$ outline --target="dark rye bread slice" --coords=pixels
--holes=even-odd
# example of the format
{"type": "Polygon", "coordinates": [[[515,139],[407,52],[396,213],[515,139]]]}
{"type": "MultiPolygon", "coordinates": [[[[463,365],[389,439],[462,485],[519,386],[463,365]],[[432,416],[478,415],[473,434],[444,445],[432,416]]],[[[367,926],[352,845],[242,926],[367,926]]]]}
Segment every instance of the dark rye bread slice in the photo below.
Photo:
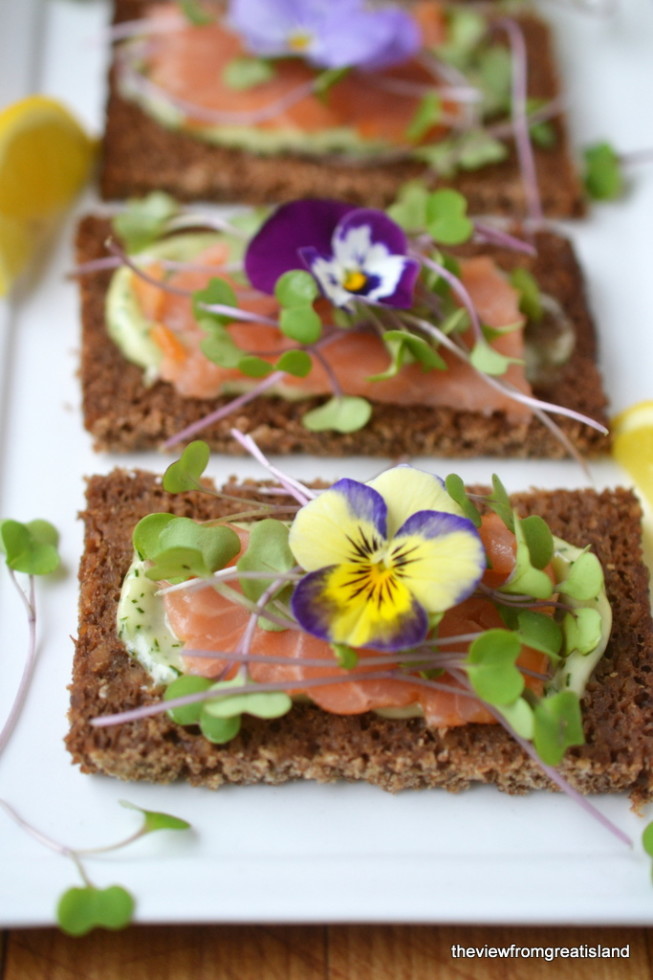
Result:
{"type": "MultiPolygon", "coordinates": [[[[323,455],[410,455],[473,456],[481,454],[517,457],[564,457],[565,448],[537,418],[510,424],[503,412],[478,413],[450,408],[375,404],[372,419],[363,430],[349,434],[311,432],[300,423],[303,413],[326,399],[313,398],[295,402],[266,395],[200,433],[214,450],[232,453],[240,451],[229,432],[234,426],[251,434],[263,450],[280,453],[302,452],[323,455]]],[[[81,276],[82,353],[81,366],[84,423],[98,450],[131,451],[154,447],[230,399],[197,400],[180,397],[169,383],[159,382],[145,388],[140,368],[126,362],[106,331],[104,302],[111,272],[103,271],[81,276]]],[[[467,251],[487,251],[508,271],[519,265],[534,271],[543,291],[555,297],[573,325],[576,341],[570,360],[546,383],[536,388],[535,395],[606,423],[607,402],[597,364],[597,345],[581,272],[568,241],[551,233],[538,234],[536,259],[485,246],[467,251]]],[[[77,258],[81,263],[104,256],[110,228],[107,220],[91,216],[82,220],[77,233],[77,258]]],[[[609,440],[585,425],[557,416],[556,421],[584,455],[593,456],[608,450],[609,440]]]]}
{"type": "MultiPolygon", "coordinates": [[[[161,696],[141,667],[129,657],[116,634],[116,611],[121,582],[132,557],[131,532],[138,519],[152,511],[209,519],[235,512],[240,504],[197,493],[169,496],[151,474],[118,470],[107,476],[95,476],[88,481],[85,548],[80,570],[81,594],[67,748],[85,773],[105,773],[122,779],[167,782],[180,779],[215,789],[224,783],[280,783],[297,778],[319,780],[365,780],[392,791],[433,786],[459,792],[475,782],[491,783],[512,794],[551,786],[541,771],[499,725],[474,724],[442,730],[428,729],[421,719],[391,720],[373,714],[339,717],[307,704],[298,705],[285,717],[269,722],[245,716],[241,734],[224,746],[212,745],[193,728],[181,728],[163,715],[97,730],[89,725],[90,719],[156,701],[161,696]]],[[[637,806],[653,796],[652,762],[653,756],[653,633],[648,592],[648,575],[641,558],[640,507],[631,491],[537,491],[512,498],[522,515],[537,513],[547,520],[554,533],[579,546],[590,545],[602,562],[615,621],[608,647],[590,682],[582,704],[587,745],[568,751],[560,770],[582,792],[628,792],[637,806]]],[[[227,484],[228,493],[252,499],[258,486],[227,484]]]]}
{"type": "MultiPolygon", "coordinates": [[[[265,156],[237,149],[209,145],[186,134],[165,128],[118,93],[115,68],[110,75],[105,134],[102,142],[100,187],[103,198],[116,199],[164,189],[180,199],[259,203],[280,202],[306,196],[331,196],[368,206],[384,206],[393,201],[401,184],[416,177],[433,184],[436,178],[424,163],[409,161],[379,164],[346,163],[296,154],[265,156]]],[[[454,186],[467,196],[473,213],[506,213],[514,217],[525,214],[525,196],[516,155],[513,149],[506,160],[475,171],[462,172],[451,180],[437,180],[438,187],[454,186]]],[[[535,161],[544,213],[553,217],[582,216],[585,210],[582,189],[572,161],[565,123],[560,116],[553,121],[556,137],[555,145],[545,149],[535,147],[535,161]]],[[[524,32],[528,53],[528,96],[546,101],[559,97],[560,89],[549,27],[532,13],[520,13],[517,18],[524,32]]],[[[116,0],[115,19],[121,21],[141,17],[148,4],[142,0],[116,0]]]]}

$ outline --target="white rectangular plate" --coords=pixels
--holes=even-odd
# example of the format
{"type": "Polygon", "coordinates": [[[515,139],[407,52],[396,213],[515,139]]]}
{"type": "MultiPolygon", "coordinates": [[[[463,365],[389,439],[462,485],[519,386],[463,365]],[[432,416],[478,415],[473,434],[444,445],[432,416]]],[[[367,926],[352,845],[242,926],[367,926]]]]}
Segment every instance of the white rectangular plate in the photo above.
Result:
{"type": "MultiPolygon", "coordinates": [[[[183,816],[193,824],[192,834],[157,834],[123,851],[87,862],[89,875],[100,886],[120,882],[136,895],[138,922],[245,922],[390,921],[395,922],[653,924],[653,893],[645,857],[638,842],[643,820],[630,812],[626,798],[600,798],[597,805],[637,841],[630,852],[563,797],[543,794],[513,799],[485,787],[455,797],[440,791],[389,795],[371,787],[354,785],[229,788],[216,793],[190,788],[119,784],[111,779],[83,776],[71,765],[63,746],[77,602],[76,574],[83,534],[76,513],[83,505],[83,475],[136,464],[160,471],[164,462],[157,454],[130,459],[94,455],[82,427],[77,377],[78,319],[76,288],[63,277],[72,262],[72,217],[17,299],[1,308],[3,336],[0,514],[22,520],[47,516],[62,532],[63,571],[38,584],[39,663],[23,716],[0,763],[0,794],[43,833],[75,848],[107,844],[131,833],[139,818],[117,804],[120,799],[183,816]]],[[[615,410],[653,395],[649,299],[653,173],[644,167],[632,173],[632,187],[626,200],[596,208],[588,221],[568,227],[584,263],[601,337],[604,374],[615,410]]],[[[571,125],[578,145],[608,137],[622,152],[653,146],[653,120],[648,109],[653,92],[653,9],[643,0],[619,2],[612,18],[591,17],[552,3],[545,8],[558,27],[560,59],[569,94],[571,125]]],[[[63,98],[98,133],[101,125],[106,44],[100,33],[109,11],[102,0],[36,0],[9,6],[0,43],[0,89],[7,99],[38,90],[63,98]]],[[[0,897],[0,923],[7,926],[52,924],[57,895],[78,881],[74,865],[24,833],[0,811],[3,888],[0,897]]],[[[425,459],[420,465],[443,474],[454,468],[467,480],[484,480],[497,468],[511,489],[583,485],[584,477],[574,463],[469,461],[462,465],[425,459]]],[[[1,717],[9,710],[28,642],[22,606],[0,567],[1,717]]],[[[300,478],[371,477],[383,464],[370,458],[344,461],[293,458],[281,464],[300,478]]],[[[258,475],[251,460],[212,460],[213,475],[258,475]]],[[[592,468],[599,487],[625,479],[607,462],[592,468]]],[[[90,194],[77,213],[94,203],[90,194]]]]}

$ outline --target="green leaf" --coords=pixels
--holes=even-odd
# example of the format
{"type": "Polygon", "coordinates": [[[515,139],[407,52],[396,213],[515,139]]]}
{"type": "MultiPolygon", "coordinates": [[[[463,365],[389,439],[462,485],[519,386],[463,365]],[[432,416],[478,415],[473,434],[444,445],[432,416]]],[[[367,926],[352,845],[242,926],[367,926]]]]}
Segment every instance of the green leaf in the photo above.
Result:
{"type": "Polygon", "coordinates": [[[225,65],[222,75],[224,83],[233,90],[242,91],[250,89],[270,81],[275,75],[275,71],[271,63],[267,59],[245,56],[241,56],[233,59],[225,65]]]}
{"type": "MultiPolygon", "coordinates": [[[[183,675],[171,682],[167,687],[162,700],[167,701],[208,690],[213,683],[210,679],[193,675],[183,675]]],[[[199,701],[191,704],[169,709],[168,715],[174,722],[183,726],[195,725],[199,724],[204,702],[199,701]]]]}
{"type": "Polygon", "coordinates": [[[290,270],[280,276],[275,285],[275,296],[281,305],[286,308],[305,307],[310,306],[319,294],[319,289],[314,278],[307,270],[290,270]]]}
{"type": "Polygon", "coordinates": [[[426,227],[428,232],[435,241],[445,245],[454,245],[462,243],[469,239],[473,230],[473,224],[466,215],[467,207],[467,201],[463,195],[453,189],[443,189],[434,192],[429,196],[426,207],[426,227]]]}
{"type": "Polygon", "coordinates": [[[501,714],[511,726],[518,736],[525,739],[532,740],[534,729],[534,715],[533,710],[526,700],[520,696],[514,703],[498,707],[501,714]]]}
{"type": "Polygon", "coordinates": [[[442,370],[446,369],[447,364],[428,342],[416,335],[403,330],[392,330],[384,332],[383,341],[390,355],[391,359],[389,366],[385,371],[369,377],[369,381],[381,381],[396,376],[405,364],[416,362],[420,363],[424,371],[435,369],[442,370]]]}
{"type": "Polygon", "coordinates": [[[331,430],[347,433],[357,431],[366,425],[372,415],[372,407],[366,399],[355,396],[335,396],[323,405],[304,414],[302,421],[305,427],[316,432],[331,430]]]}
{"type": "Polygon", "coordinates": [[[211,23],[213,19],[198,0],[179,0],[179,5],[182,12],[188,21],[194,25],[199,26],[205,25],[211,23]]]}
{"type": "MultiPolygon", "coordinates": [[[[251,529],[247,549],[239,559],[236,567],[239,572],[270,572],[270,579],[250,579],[244,578],[240,580],[241,588],[245,596],[254,602],[258,601],[276,578],[293,568],[296,563],[288,545],[289,528],[280,521],[273,519],[265,519],[254,524],[251,529]]],[[[282,628],[260,617],[259,626],[267,629],[278,630],[282,628]]],[[[279,593],[288,588],[288,582],[280,585],[279,593]]]]}
{"type": "Polygon", "coordinates": [[[273,372],[274,368],[269,362],[255,355],[246,355],[240,358],[237,366],[239,371],[248,377],[257,378],[262,378],[267,376],[273,372]]]}
{"type": "Polygon", "coordinates": [[[528,319],[534,322],[540,322],[543,315],[543,310],[540,290],[537,282],[532,273],[523,268],[515,268],[510,275],[510,282],[519,294],[519,309],[528,319]]]}
{"type": "Polygon", "coordinates": [[[195,440],[185,447],[179,459],[168,466],[164,474],[162,484],[165,491],[172,493],[184,492],[201,488],[200,479],[205,470],[210,458],[210,448],[203,440],[195,440]]]}
{"type": "Polygon", "coordinates": [[[515,527],[515,518],[511,503],[506,489],[497,475],[493,473],[492,478],[493,489],[492,493],[488,495],[487,500],[491,508],[501,519],[508,528],[514,533],[515,527]]]}
{"type": "Polygon", "coordinates": [[[234,341],[229,331],[226,327],[211,320],[207,316],[199,317],[198,324],[207,334],[200,343],[200,349],[206,358],[224,368],[237,369],[246,353],[234,341]]]}
{"type": "Polygon", "coordinates": [[[482,634],[470,645],[466,665],[466,670],[475,693],[482,699],[493,705],[507,705],[515,701],[520,695],[524,686],[524,677],[514,664],[521,650],[521,644],[517,636],[510,631],[499,629],[491,629],[482,634]]]}
{"type": "Polygon", "coordinates": [[[558,591],[567,595],[574,599],[582,601],[588,601],[597,597],[602,589],[604,582],[603,570],[597,556],[585,550],[570,566],[565,579],[557,585],[558,591]]]}
{"type": "Polygon", "coordinates": [[[162,812],[146,810],[126,800],[121,800],[120,803],[123,807],[137,811],[143,815],[144,819],[143,834],[148,833],[155,832],[159,830],[185,830],[191,828],[191,824],[183,819],[162,812]]]}
{"type": "Polygon", "coordinates": [[[149,559],[160,550],[159,540],[164,527],[174,519],[174,515],[167,513],[155,513],[148,515],[140,520],[134,529],[132,537],[134,548],[141,559],[149,559]]]}
{"type": "Polygon", "coordinates": [[[448,8],[446,14],[447,29],[445,35],[446,41],[437,47],[438,56],[444,60],[460,68],[466,67],[488,29],[487,19],[477,12],[472,10],[453,8],[448,8]]]}
{"type": "Polygon", "coordinates": [[[600,612],[596,609],[588,608],[578,608],[571,613],[567,613],[563,620],[563,626],[565,637],[567,654],[577,652],[583,655],[589,653],[596,648],[602,637],[602,620],[600,612]]]}
{"type": "Polygon", "coordinates": [[[406,140],[416,143],[423,139],[431,128],[440,122],[442,111],[442,103],[438,94],[434,91],[423,96],[406,130],[406,140]]]}
{"type": "Polygon", "coordinates": [[[562,646],[563,636],[562,630],[552,617],[530,610],[523,610],[516,615],[518,635],[523,645],[545,653],[556,660],[562,646]]]}
{"type": "Polygon", "coordinates": [[[55,571],[59,564],[60,560],[56,545],[58,541],[58,535],[55,528],[49,522],[38,519],[27,524],[9,519],[0,522],[0,551],[4,552],[7,566],[11,569],[33,575],[45,575],[55,571]]]}
{"type": "Polygon", "coordinates": [[[220,305],[238,308],[238,299],[232,286],[224,280],[218,277],[212,277],[206,287],[195,292],[192,299],[193,314],[198,321],[202,321],[201,325],[203,329],[209,329],[212,322],[221,326],[233,321],[233,317],[228,314],[214,312],[206,309],[207,306],[220,305]]]}
{"type": "Polygon", "coordinates": [[[283,309],[280,314],[279,323],[282,333],[301,344],[309,345],[314,343],[320,338],[322,330],[322,323],[320,317],[311,306],[299,306],[283,309]]]}
{"type": "Polygon", "coordinates": [[[553,537],[547,523],[539,515],[533,515],[523,519],[520,523],[524,538],[529,551],[531,561],[535,568],[544,569],[550,562],[553,556],[554,546],[553,537]]]}
{"type": "Polygon", "coordinates": [[[224,744],[234,738],[239,732],[241,725],[241,715],[225,718],[215,717],[205,711],[201,713],[200,722],[200,728],[204,736],[213,743],[218,744],[224,744]]]}
{"type": "Polygon", "coordinates": [[[590,198],[594,200],[613,200],[618,198],[624,193],[624,183],[619,156],[611,145],[607,141],[587,147],[584,151],[585,172],[584,177],[585,188],[590,198]]]}
{"type": "Polygon", "coordinates": [[[481,523],[481,516],[478,510],[468,496],[464,483],[461,477],[456,474],[449,474],[445,479],[445,488],[450,496],[461,509],[466,517],[472,521],[476,527],[480,527],[481,523]]]}
{"type": "Polygon", "coordinates": [[[340,644],[332,643],[331,648],[335,655],[338,662],[339,666],[347,670],[353,670],[357,665],[359,660],[359,656],[356,650],[344,644],[340,644]]]}
{"type": "Polygon", "coordinates": [[[163,233],[169,220],[179,212],[178,204],[171,196],[161,191],[154,191],[145,197],[128,201],[125,209],[113,219],[112,225],[115,232],[121,239],[128,252],[140,251],[158,239],[163,233]]]}
{"type": "Polygon", "coordinates": [[[462,169],[472,171],[494,163],[503,161],[508,156],[508,150],[504,144],[483,130],[468,130],[460,139],[457,148],[457,162],[462,169]]]}
{"type": "Polygon", "coordinates": [[[485,374],[493,376],[498,376],[504,374],[507,370],[511,363],[522,363],[519,359],[503,355],[483,340],[478,340],[469,354],[469,358],[472,365],[475,369],[485,374]]]}
{"type": "Polygon", "coordinates": [[[306,351],[300,350],[288,350],[282,354],[275,364],[275,369],[285,371],[290,374],[297,377],[306,377],[311,371],[313,364],[312,359],[306,351]]]}
{"type": "Polygon", "coordinates": [[[482,90],[483,98],[483,111],[487,114],[494,114],[500,111],[509,109],[511,101],[512,55],[506,47],[497,44],[491,46],[480,52],[476,60],[475,71],[475,80],[482,90]]]}
{"type": "Polygon", "coordinates": [[[57,920],[61,929],[70,936],[83,936],[96,927],[101,927],[112,930],[118,930],[127,926],[132,920],[135,903],[130,893],[121,886],[114,885],[104,889],[99,889],[92,886],[81,888],[69,888],[60,898],[57,908],[57,920]]]}
{"type": "Polygon", "coordinates": [[[417,232],[423,230],[426,224],[426,205],[429,197],[429,193],[423,184],[417,181],[411,181],[401,185],[397,199],[388,209],[387,214],[407,232],[417,232]]]}
{"type": "Polygon", "coordinates": [[[514,569],[507,582],[500,587],[499,591],[511,594],[523,594],[546,600],[552,595],[553,589],[552,583],[548,575],[533,564],[523,526],[524,522],[516,518],[514,528],[517,544],[514,569]]]}
{"type": "Polygon", "coordinates": [[[341,68],[329,69],[324,70],[314,78],[313,85],[313,90],[318,97],[324,100],[329,91],[347,75],[351,70],[351,66],[346,66],[341,68]]]}
{"type": "Polygon", "coordinates": [[[642,835],[642,844],[647,854],[653,857],[653,821],[650,821],[644,829],[642,835]]]}
{"type": "Polygon", "coordinates": [[[292,698],[283,691],[265,691],[228,695],[229,686],[242,686],[242,681],[236,677],[233,681],[213,685],[212,691],[219,692],[224,689],[228,692],[222,697],[212,697],[204,706],[204,715],[208,715],[212,719],[219,719],[232,720],[245,713],[258,717],[269,719],[280,717],[287,713],[292,707],[292,698]]]}
{"type": "Polygon", "coordinates": [[[584,738],[581,711],[578,696],[570,691],[561,691],[540,701],[534,709],[534,732],[533,739],[536,750],[546,764],[554,766],[559,765],[568,747],[584,744],[584,738]]]}
{"type": "Polygon", "coordinates": [[[183,579],[192,576],[206,577],[218,569],[225,567],[240,551],[240,541],[235,531],[229,527],[204,525],[185,517],[175,517],[162,526],[158,539],[158,547],[148,556],[154,565],[146,571],[146,576],[154,580],[167,579],[183,579]]]}

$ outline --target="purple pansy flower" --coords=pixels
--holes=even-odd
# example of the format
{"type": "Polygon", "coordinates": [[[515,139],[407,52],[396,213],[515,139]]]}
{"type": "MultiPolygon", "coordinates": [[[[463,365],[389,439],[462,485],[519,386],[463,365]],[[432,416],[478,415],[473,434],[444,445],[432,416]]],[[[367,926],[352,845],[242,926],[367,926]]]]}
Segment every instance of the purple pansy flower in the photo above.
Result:
{"type": "Polygon", "coordinates": [[[314,275],[324,294],[335,306],[348,308],[356,299],[401,308],[412,306],[413,291],[420,267],[417,261],[407,256],[408,244],[403,230],[382,211],[360,208],[337,201],[316,199],[297,201],[281,206],[263,226],[250,243],[245,256],[245,270],[253,286],[264,292],[273,293],[276,282],[283,273],[304,266],[314,275]]]}
{"type": "Polygon", "coordinates": [[[407,12],[394,8],[369,9],[363,0],[230,0],[228,23],[243,39],[250,52],[263,57],[300,55],[318,68],[335,69],[354,66],[370,70],[379,70],[409,59],[421,47],[421,34],[416,22],[407,12]]]}
{"type": "Polygon", "coordinates": [[[294,589],[291,605],[294,616],[305,631],[331,642],[389,650],[407,649],[421,642],[428,633],[430,616],[442,613],[472,594],[487,565],[481,538],[471,521],[464,517],[438,478],[409,466],[399,466],[385,472],[367,484],[344,478],[300,509],[290,529],[289,544],[294,556],[307,573],[294,589]]]}

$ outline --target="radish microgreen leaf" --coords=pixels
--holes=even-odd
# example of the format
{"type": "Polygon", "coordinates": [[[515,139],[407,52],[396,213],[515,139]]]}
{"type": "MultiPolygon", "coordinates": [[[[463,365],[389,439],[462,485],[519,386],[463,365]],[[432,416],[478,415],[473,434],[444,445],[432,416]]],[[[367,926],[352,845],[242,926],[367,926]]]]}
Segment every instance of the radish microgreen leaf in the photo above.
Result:
{"type": "Polygon", "coordinates": [[[124,210],[113,218],[113,228],[124,244],[125,248],[131,252],[141,251],[161,237],[169,220],[178,213],[179,207],[176,201],[169,195],[161,191],[154,191],[145,197],[129,200],[124,210]]]}
{"type": "Polygon", "coordinates": [[[601,201],[618,199],[624,191],[624,184],[619,157],[613,147],[607,142],[603,142],[587,147],[584,151],[585,172],[584,177],[585,189],[591,199],[601,201]]]}
{"type": "Polygon", "coordinates": [[[561,762],[567,748],[583,744],[584,738],[580,705],[578,696],[573,691],[561,691],[540,701],[534,709],[534,731],[533,738],[536,749],[541,759],[548,765],[556,766],[561,762]]]}
{"type": "Polygon", "coordinates": [[[306,428],[315,432],[331,430],[347,433],[357,431],[366,425],[372,415],[372,407],[366,399],[355,396],[335,396],[324,404],[304,414],[302,421],[306,428]]]}
{"type": "Polygon", "coordinates": [[[207,444],[201,440],[195,440],[185,447],[179,459],[170,465],[166,470],[163,477],[163,487],[167,492],[174,493],[185,492],[191,490],[201,489],[200,478],[206,469],[210,456],[210,450],[207,444]]]}
{"type": "Polygon", "coordinates": [[[73,887],[64,892],[59,901],[57,908],[57,920],[62,931],[71,936],[83,936],[96,927],[100,927],[111,930],[118,930],[125,927],[131,922],[135,905],[134,899],[126,889],[118,885],[113,885],[103,889],[91,885],[84,887],[73,887]]]}

